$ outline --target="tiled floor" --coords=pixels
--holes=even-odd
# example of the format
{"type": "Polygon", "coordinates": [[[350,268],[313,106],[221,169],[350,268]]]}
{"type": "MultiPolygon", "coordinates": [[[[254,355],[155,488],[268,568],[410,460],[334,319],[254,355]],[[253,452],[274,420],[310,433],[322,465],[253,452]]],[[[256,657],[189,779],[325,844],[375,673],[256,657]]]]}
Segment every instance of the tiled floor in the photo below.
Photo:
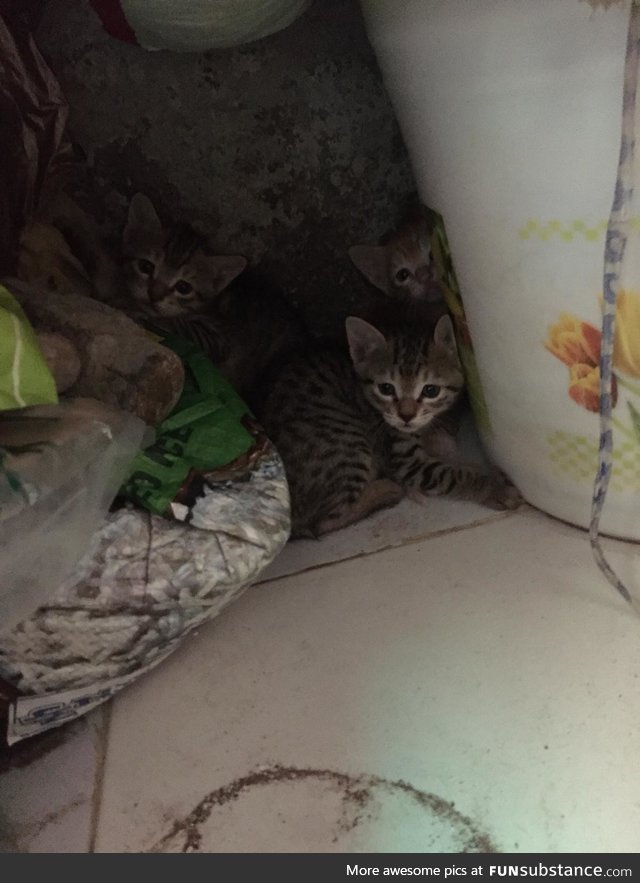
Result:
{"type": "MultiPolygon", "coordinates": [[[[28,766],[0,775],[0,847],[30,851],[358,851],[640,851],[640,623],[594,569],[585,534],[529,509],[501,515],[475,506],[436,501],[428,509],[409,502],[321,542],[289,545],[268,576],[161,666],[121,694],[110,707],[76,726],[56,749],[28,766]]],[[[640,586],[638,546],[611,542],[612,559],[632,585],[640,586]]]]}

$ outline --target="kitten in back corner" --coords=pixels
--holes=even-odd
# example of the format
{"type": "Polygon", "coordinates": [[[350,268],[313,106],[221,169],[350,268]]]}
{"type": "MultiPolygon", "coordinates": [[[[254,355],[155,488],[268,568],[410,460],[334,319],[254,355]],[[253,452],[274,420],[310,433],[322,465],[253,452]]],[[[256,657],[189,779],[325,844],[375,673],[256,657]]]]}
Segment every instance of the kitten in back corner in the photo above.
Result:
{"type": "Polygon", "coordinates": [[[433,226],[428,214],[421,204],[406,211],[401,223],[394,231],[382,238],[381,243],[376,245],[367,244],[351,246],[349,256],[356,267],[375,287],[391,298],[421,304],[427,317],[436,322],[446,311],[442,288],[432,250],[433,226]]]}

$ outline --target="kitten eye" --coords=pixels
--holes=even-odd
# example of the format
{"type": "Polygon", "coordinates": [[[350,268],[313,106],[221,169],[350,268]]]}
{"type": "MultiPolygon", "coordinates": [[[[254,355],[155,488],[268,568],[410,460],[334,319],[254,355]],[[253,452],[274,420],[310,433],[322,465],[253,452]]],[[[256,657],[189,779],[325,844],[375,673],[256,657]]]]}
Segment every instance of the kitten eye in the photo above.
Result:
{"type": "Polygon", "coordinates": [[[378,383],[378,389],[381,394],[385,396],[395,396],[395,387],[390,383],[378,383]]]}
{"type": "Polygon", "coordinates": [[[184,280],[178,280],[173,287],[176,292],[183,295],[189,295],[193,290],[193,286],[188,282],[184,280]]]}
{"type": "Polygon", "coordinates": [[[153,274],[155,267],[154,263],[146,259],[138,259],[136,263],[137,263],[137,267],[140,273],[147,276],[151,276],[153,274]]]}
{"type": "Polygon", "coordinates": [[[396,281],[403,282],[407,280],[411,274],[407,268],[402,268],[396,272],[395,277],[396,281]]]}
{"type": "Polygon", "coordinates": [[[432,399],[437,397],[441,390],[441,386],[429,384],[424,386],[422,390],[421,396],[424,398],[428,398],[432,399]]]}

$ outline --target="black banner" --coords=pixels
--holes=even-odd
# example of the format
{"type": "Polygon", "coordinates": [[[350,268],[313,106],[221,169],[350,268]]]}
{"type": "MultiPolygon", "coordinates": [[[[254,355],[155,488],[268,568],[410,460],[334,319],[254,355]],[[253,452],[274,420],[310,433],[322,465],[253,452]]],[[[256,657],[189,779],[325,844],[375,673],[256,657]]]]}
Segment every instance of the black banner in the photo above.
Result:
{"type": "Polygon", "coordinates": [[[189,856],[162,853],[153,855],[126,855],[104,854],[99,856],[23,855],[0,855],[0,873],[5,880],[14,869],[50,876],[55,873],[64,873],[66,883],[75,872],[85,881],[89,872],[93,883],[103,880],[113,882],[113,874],[157,874],[161,876],[175,872],[180,874],[180,883],[228,880],[287,883],[339,883],[343,881],[404,879],[469,880],[482,878],[486,883],[514,878],[526,880],[532,878],[552,879],[565,878],[640,880],[640,857],[636,854],[457,854],[211,854],[196,853],[189,856]]]}

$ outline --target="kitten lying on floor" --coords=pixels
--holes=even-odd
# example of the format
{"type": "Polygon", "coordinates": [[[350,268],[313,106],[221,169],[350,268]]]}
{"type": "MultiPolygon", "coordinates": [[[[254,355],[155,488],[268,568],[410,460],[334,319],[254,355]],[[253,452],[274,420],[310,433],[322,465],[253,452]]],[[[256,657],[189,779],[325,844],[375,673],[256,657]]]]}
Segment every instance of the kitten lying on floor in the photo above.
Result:
{"type": "Polygon", "coordinates": [[[421,501],[433,495],[449,495],[478,501],[497,509],[515,508],[522,501],[516,489],[497,471],[448,463],[428,453],[420,436],[455,405],[464,384],[449,316],[441,317],[434,329],[413,320],[410,310],[383,332],[361,318],[349,317],[346,321],[349,355],[339,349],[318,348],[294,356],[275,374],[259,417],[283,458],[291,494],[293,537],[319,536],[358,521],[378,509],[398,503],[405,493],[421,501]]]}

